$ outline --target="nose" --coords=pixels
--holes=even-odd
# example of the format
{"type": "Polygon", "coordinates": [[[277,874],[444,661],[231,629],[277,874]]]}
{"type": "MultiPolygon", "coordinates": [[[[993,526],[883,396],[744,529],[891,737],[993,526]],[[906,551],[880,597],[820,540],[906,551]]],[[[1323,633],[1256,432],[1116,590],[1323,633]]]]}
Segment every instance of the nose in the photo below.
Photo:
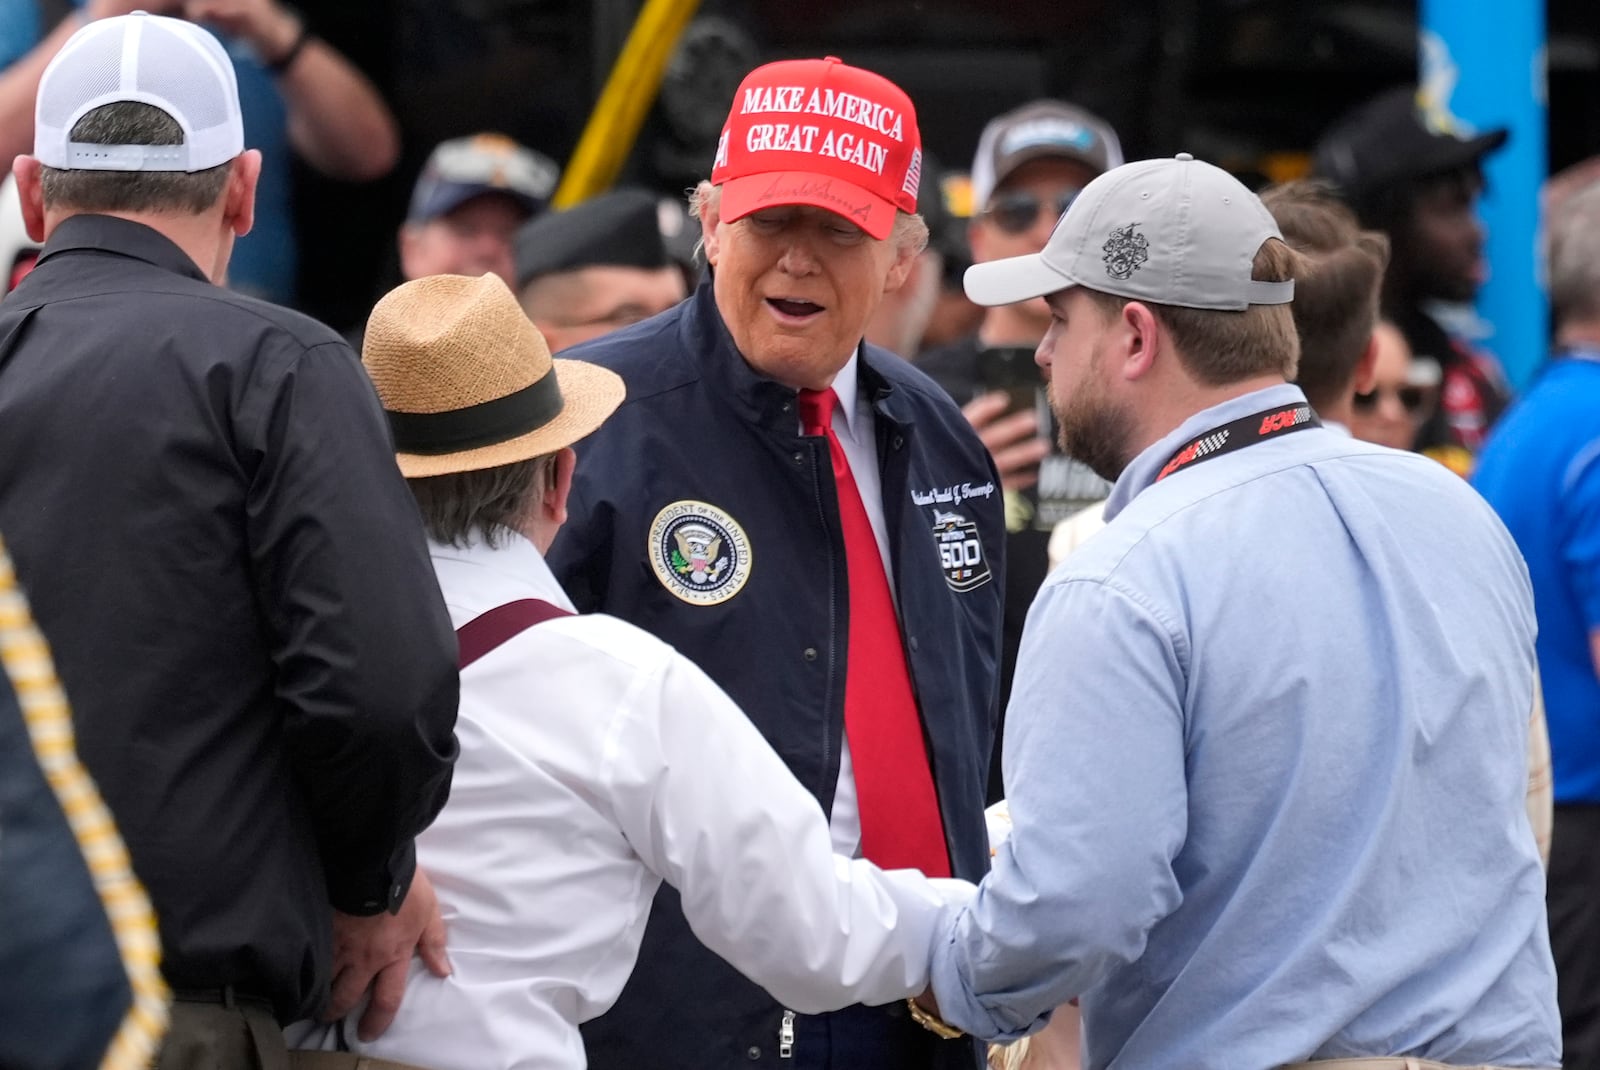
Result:
{"type": "Polygon", "coordinates": [[[479,233],[467,245],[467,259],[474,273],[491,272],[500,276],[512,285],[514,270],[512,250],[509,242],[491,233],[479,233]]]}
{"type": "Polygon", "coordinates": [[[806,242],[796,239],[788,243],[778,262],[778,269],[793,277],[803,277],[816,273],[818,269],[817,259],[806,242]]]}
{"type": "Polygon", "coordinates": [[[1053,321],[1041,341],[1036,348],[1034,358],[1036,365],[1043,371],[1048,372],[1051,364],[1053,350],[1057,332],[1057,325],[1053,321]]]}
{"type": "Polygon", "coordinates": [[[471,244],[476,254],[484,258],[496,259],[503,255],[509,255],[511,248],[510,238],[494,231],[486,229],[480,231],[473,236],[471,244]]]}
{"type": "Polygon", "coordinates": [[[1377,411],[1379,416],[1386,420],[1399,423],[1405,422],[1409,415],[1402,402],[1396,389],[1380,388],[1377,394],[1377,411]]]}
{"type": "Polygon", "coordinates": [[[1036,213],[1033,224],[1029,231],[1029,240],[1035,250],[1043,250],[1060,217],[1056,209],[1053,198],[1042,205],[1036,213]]]}

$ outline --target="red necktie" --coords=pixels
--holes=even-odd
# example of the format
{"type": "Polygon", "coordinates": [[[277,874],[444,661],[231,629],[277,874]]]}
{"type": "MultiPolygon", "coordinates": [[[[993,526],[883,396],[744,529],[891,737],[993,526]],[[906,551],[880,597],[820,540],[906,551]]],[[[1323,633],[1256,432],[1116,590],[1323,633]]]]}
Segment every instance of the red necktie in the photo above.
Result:
{"type": "Polygon", "coordinates": [[[929,876],[944,877],[950,872],[945,836],[896,613],[878,545],[842,446],[830,425],[838,398],[831,389],[823,391],[800,390],[798,400],[805,434],[825,436],[830,452],[847,557],[849,615],[845,707],[845,724],[852,760],[861,828],[862,855],[885,868],[917,868],[929,876]]]}

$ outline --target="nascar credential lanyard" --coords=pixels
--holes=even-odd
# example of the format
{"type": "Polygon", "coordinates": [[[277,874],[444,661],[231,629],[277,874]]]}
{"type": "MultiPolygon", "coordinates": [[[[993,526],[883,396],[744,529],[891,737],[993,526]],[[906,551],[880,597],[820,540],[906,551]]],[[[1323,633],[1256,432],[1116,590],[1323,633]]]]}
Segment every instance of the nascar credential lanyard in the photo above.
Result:
{"type": "Polygon", "coordinates": [[[1157,477],[1158,481],[1185,467],[1282,435],[1321,426],[1309,403],[1300,402],[1292,405],[1275,407],[1234,420],[1194,438],[1176,452],[1163,467],[1157,477]]]}

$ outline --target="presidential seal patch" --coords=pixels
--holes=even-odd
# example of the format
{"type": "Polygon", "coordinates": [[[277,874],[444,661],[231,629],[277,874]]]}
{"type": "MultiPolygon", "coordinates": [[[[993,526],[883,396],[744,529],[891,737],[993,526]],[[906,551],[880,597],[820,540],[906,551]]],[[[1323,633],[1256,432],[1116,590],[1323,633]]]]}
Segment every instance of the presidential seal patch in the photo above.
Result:
{"type": "Polygon", "coordinates": [[[747,536],[731,516],[716,507],[700,501],[684,500],[669,504],[657,514],[650,528],[648,554],[656,576],[667,590],[681,600],[694,605],[716,605],[734,597],[750,578],[752,554],[747,536]]]}
{"type": "Polygon", "coordinates": [[[992,578],[977,525],[958,513],[935,511],[933,532],[948,585],[957,592],[966,592],[983,585],[992,578]]]}

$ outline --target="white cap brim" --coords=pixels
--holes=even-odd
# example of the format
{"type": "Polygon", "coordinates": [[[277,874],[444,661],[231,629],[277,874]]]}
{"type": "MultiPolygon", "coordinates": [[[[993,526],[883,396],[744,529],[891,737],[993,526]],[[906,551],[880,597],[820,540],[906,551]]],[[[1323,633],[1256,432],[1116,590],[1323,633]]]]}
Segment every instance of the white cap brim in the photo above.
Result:
{"type": "Polygon", "coordinates": [[[964,276],[964,288],[969,299],[982,306],[1001,306],[1040,297],[1077,285],[1076,281],[1045,263],[1040,253],[976,264],[968,268],[964,276]]]}

